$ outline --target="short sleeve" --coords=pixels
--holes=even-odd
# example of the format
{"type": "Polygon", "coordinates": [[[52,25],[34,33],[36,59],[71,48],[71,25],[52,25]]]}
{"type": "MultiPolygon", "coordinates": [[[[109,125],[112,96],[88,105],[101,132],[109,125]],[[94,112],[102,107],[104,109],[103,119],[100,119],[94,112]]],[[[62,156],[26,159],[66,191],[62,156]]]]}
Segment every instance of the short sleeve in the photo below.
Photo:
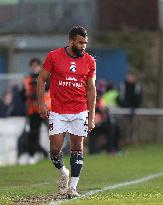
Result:
{"type": "Polygon", "coordinates": [[[96,62],[94,58],[92,56],[90,63],[90,69],[88,75],[89,78],[91,78],[95,77],[96,79],[96,62]]]}
{"type": "Polygon", "coordinates": [[[43,64],[43,69],[44,69],[49,72],[51,73],[52,71],[53,65],[52,64],[52,60],[51,53],[50,51],[47,55],[43,64]]]}

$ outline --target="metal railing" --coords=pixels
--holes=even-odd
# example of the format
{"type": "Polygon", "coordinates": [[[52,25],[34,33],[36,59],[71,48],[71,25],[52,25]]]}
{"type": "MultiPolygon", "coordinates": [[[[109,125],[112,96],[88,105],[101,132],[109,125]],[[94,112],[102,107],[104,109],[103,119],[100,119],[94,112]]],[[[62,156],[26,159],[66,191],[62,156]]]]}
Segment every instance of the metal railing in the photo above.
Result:
{"type": "Polygon", "coordinates": [[[127,143],[135,143],[150,142],[154,142],[163,141],[163,108],[138,108],[134,109],[128,108],[115,108],[113,109],[109,109],[109,114],[110,114],[112,118],[116,120],[122,131],[122,139],[127,143]]]}

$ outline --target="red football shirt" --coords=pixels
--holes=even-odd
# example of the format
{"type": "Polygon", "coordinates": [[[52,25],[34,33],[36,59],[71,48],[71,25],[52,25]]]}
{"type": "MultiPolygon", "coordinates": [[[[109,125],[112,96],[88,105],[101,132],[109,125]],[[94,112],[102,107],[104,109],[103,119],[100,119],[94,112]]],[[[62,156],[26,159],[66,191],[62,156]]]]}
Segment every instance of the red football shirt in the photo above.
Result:
{"type": "Polygon", "coordinates": [[[87,81],[88,77],[93,78],[96,73],[96,64],[95,60],[92,56],[85,52],[83,57],[74,58],[68,54],[66,48],[58,48],[48,53],[46,57],[43,65],[43,69],[44,69],[51,73],[50,80],[50,84],[51,106],[51,111],[62,114],[75,114],[87,110],[87,81]]]}

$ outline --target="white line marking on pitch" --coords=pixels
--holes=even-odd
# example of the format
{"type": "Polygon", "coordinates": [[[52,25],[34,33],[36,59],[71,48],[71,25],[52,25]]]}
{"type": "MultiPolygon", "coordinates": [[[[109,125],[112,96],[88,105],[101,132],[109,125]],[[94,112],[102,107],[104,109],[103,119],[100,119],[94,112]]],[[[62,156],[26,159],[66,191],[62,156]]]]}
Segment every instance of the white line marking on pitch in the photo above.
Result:
{"type": "Polygon", "coordinates": [[[163,172],[159,173],[152,174],[138,179],[137,179],[130,181],[128,181],[112,185],[110,185],[98,190],[90,191],[81,196],[77,198],[64,200],[57,201],[55,202],[51,202],[46,205],[58,205],[62,203],[74,200],[81,199],[79,198],[84,198],[94,195],[94,194],[106,191],[115,189],[123,187],[132,185],[137,184],[139,184],[153,179],[158,178],[162,176],[163,176],[163,172]]]}

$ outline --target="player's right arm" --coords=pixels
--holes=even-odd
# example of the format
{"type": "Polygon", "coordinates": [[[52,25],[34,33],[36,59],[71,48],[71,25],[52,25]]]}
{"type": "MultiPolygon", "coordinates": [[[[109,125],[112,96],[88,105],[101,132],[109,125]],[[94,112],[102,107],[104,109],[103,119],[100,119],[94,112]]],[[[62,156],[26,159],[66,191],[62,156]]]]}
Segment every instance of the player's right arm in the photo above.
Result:
{"type": "Polygon", "coordinates": [[[47,119],[49,116],[49,111],[45,103],[44,98],[45,88],[45,84],[48,79],[50,75],[50,72],[44,69],[41,69],[41,71],[38,78],[37,87],[37,95],[38,99],[39,111],[41,117],[45,119],[47,119]]]}

